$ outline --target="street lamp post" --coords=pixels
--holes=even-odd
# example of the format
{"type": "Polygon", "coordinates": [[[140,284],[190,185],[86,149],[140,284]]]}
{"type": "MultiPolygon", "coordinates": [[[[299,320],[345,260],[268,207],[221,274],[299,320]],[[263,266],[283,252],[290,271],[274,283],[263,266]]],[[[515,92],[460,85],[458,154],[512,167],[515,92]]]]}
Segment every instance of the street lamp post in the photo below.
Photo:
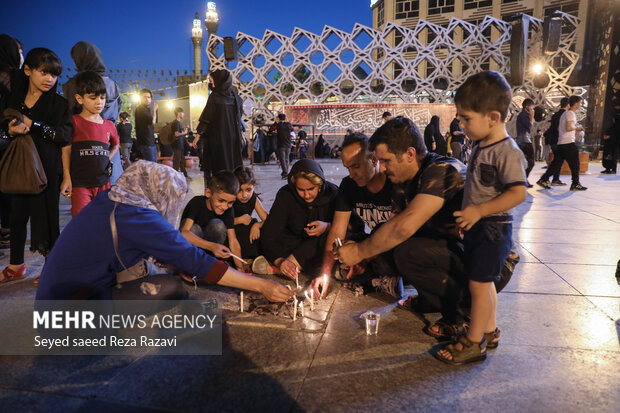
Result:
{"type": "MultiPolygon", "coordinates": [[[[207,9],[205,19],[205,26],[207,30],[207,47],[209,47],[209,38],[211,34],[216,34],[219,24],[219,16],[217,12],[215,2],[209,1],[207,4],[207,9]]],[[[207,59],[210,70],[209,50],[207,50],[207,59]]]]}
{"type": "Polygon", "coordinates": [[[194,48],[194,76],[202,76],[201,48],[203,41],[203,36],[198,12],[196,12],[195,17],[193,21],[192,33],[192,37],[191,37],[194,48]]]}

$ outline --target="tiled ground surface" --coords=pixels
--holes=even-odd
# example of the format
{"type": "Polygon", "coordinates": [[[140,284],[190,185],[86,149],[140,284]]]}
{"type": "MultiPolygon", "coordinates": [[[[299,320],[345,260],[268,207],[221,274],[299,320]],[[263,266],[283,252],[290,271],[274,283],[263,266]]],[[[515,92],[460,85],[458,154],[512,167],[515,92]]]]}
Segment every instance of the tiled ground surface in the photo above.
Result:
{"type": "MultiPolygon", "coordinates": [[[[0,356],[0,411],[89,411],[329,411],[451,411],[616,412],[620,403],[620,287],[613,276],[620,253],[620,176],[599,175],[600,165],[593,162],[581,182],[590,188],[587,192],[569,192],[566,186],[547,191],[531,188],[526,202],[517,208],[514,238],[522,258],[509,285],[499,296],[498,322],[502,332],[501,345],[481,364],[454,368],[435,361],[428,351],[437,343],[422,332],[423,322],[413,314],[395,308],[388,296],[374,294],[357,298],[349,289],[334,289],[323,304],[318,323],[284,322],[286,328],[274,328],[259,318],[225,311],[223,356],[67,357],[0,356]],[[371,307],[383,313],[378,337],[367,337],[357,316],[371,307]]],[[[0,297],[33,297],[34,291],[31,281],[38,273],[44,261],[27,253],[28,279],[0,287],[0,297]]],[[[276,164],[255,166],[263,201],[269,207],[282,183],[276,164]]],[[[202,287],[196,292],[189,290],[197,298],[217,295],[223,304],[232,308],[238,297],[236,290],[202,287]]],[[[339,161],[324,161],[323,166],[329,179],[338,184],[345,172],[339,161]]],[[[194,179],[191,186],[194,193],[202,193],[202,180],[194,179]]],[[[62,223],[69,221],[69,206],[62,204],[62,223]]],[[[542,172],[539,164],[530,179],[533,183],[542,172]]],[[[8,263],[8,252],[0,261],[2,267],[8,263]]],[[[3,332],[2,340],[10,340],[10,332],[3,332]]]]}

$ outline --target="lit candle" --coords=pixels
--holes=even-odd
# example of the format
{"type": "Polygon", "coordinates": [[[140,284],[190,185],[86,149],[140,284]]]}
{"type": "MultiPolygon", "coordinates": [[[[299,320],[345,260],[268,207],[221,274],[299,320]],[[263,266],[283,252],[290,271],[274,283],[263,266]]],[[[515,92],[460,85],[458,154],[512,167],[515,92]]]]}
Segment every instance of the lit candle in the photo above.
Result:
{"type": "Polygon", "coordinates": [[[304,308],[303,302],[300,302],[299,306],[301,311],[301,316],[302,318],[305,317],[304,308]]]}
{"type": "Polygon", "coordinates": [[[240,296],[240,312],[244,312],[244,295],[243,291],[241,291],[240,296]]]}
{"type": "Polygon", "coordinates": [[[297,317],[297,304],[298,302],[296,297],[294,298],[293,313],[293,321],[295,321],[297,317]]]}

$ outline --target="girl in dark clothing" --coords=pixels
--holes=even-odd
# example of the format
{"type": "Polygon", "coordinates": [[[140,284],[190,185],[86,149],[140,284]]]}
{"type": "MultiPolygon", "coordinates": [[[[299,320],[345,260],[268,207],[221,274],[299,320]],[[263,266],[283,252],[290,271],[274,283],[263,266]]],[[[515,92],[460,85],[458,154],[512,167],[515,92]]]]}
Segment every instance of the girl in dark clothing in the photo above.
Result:
{"type": "Polygon", "coordinates": [[[618,157],[618,153],[620,150],[620,114],[616,114],[614,118],[614,122],[610,128],[608,128],[604,135],[604,139],[603,158],[602,163],[605,170],[600,173],[606,174],[616,174],[618,157]]]}
{"type": "MultiPolygon", "coordinates": [[[[280,273],[295,279],[300,270],[310,274],[320,268],[327,235],[334,213],[338,186],[326,181],[321,167],[315,160],[303,159],[294,164],[288,176],[288,183],[278,191],[268,217],[262,229],[261,244],[265,258],[274,263],[280,273]]],[[[266,261],[264,257],[258,257],[253,268],[255,272],[264,273],[266,261]]]]}
{"type": "MultiPolygon", "coordinates": [[[[11,71],[16,70],[20,67],[21,61],[19,47],[17,41],[13,38],[5,34],[0,34],[0,119],[6,106],[10,89],[10,79],[11,71]]],[[[10,245],[10,195],[2,193],[0,193],[0,222],[1,226],[0,239],[0,248],[8,248],[10,245]]],[[[9,135],[4,131],[0,131],[0,159],[10,143],[9,135]]],[[[7,125],[0,129],[7,129],[7,125]]]]}
{"type": "Polygon", "coordinates": [[[233,90],[231,73],[221,68],[210,73],[210,86],[213,90],[200,117],[197,132],[204,144],[203,153],[203,167],[205,178],[205,186],[209,177],[221,170],[233,170],[237,167],[242,165],[241,128],[242,100],[233,90]]]}
{"type": "MultiPolygon", "coordinates": [[[[24,116],[24,122],[21,126],[20,132],[15,124],[9,127],[9,134],[30,133],[42,163],[48,181],[46,189],[36,195],[12,195],[12,203],[10,247],[11,252],[10,265],[4,269],[0,278],[5,281],[25,277],[24,250],[27,224],[30,219],[31,227],[31,250],[47,256],[59,235],[59,194],[61,186],[61,148],[70,143],[72,132],[72,124],[66,100],[56,93],[57,78],[62,71],[61,61],[55,53],[46,48],[35,48],[30,51],[25,59],[23,69],[11,72],[11,89],[7,106],[21,112],[24,116]]],[[[68,187],[70,182],[63,180],[62,187],[68,187]]]]}
{"type": "Polygon", "coordinates": [[[233,205],[235,230],[236,236],[240,244],[243,258],[254,259],[259,255],[259,242],[261,229],[268,215],[262,204],[261,200],[254,191],[256,184],[256,179],[253,172],[250,168],[241,166],[235,169],[234,173],[239,181],[239,191],[236,199],[233,205]],[[251,216],[255,210],[260,219],[260,222],[251,216]]]}
{"type": "Polygon", "coordinates": [[[432,117],[430,122],[425,129],[424,133],[424,137],[425,143],[429,152],[434,152],[446,157],[447,151],[447,144],[440,130],[440,118],[436,115],[432,117]]]}

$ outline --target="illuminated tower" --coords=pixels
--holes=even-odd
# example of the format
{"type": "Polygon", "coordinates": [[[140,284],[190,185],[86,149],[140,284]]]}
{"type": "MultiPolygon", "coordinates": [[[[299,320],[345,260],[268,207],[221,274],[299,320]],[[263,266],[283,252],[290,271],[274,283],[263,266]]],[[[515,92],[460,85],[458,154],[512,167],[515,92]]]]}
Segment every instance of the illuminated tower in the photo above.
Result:
{"type": "MultiPolygon", "coordinates": [[[[207,9],[205,19],[205,26],[207,30],[207,48],[209,41],[209,36],[216,34],[219,24],[219,17],[216,8],[215,2],[209,1],[207,4],[207,9]]],[[[207,57],[209,60],[209,56],[207,52],[207,57]]],[[[210,67],[210,61],[209,64],[210,67]]]]}
{"type": "Polygon", "coordinates": [[[193,21],[192,34],[192,41],[194,48],[194,75],[197,76],[203,75],[202,74],[201,47],[203,42],[203,37],[202,33],[201,24],[198,12],[196,12],[195,17],[193,21]]]}

